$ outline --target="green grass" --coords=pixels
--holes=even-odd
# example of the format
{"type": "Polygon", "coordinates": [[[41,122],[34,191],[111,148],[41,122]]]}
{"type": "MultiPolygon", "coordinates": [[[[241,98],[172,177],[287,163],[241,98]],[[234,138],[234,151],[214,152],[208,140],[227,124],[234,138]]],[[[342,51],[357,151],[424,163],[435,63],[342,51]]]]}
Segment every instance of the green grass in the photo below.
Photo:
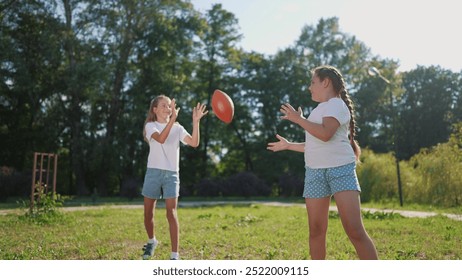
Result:
{"type": "MultiPolygon", "coordinates": [[[[64,207],[108,205],[143,205],[143,199],[141,196],[130,200],[122,197],[90,197],[92,196],[82,197],[64,196],[64,207]]],[[[404,202],[404,206],[400,206],[397,198],[396,201],[384,202],[372,202],[362,203],[363,208],[389,209],[402,210],[409,210],[441,213],[462,214],[462,207],[453,207],[449,208],[445,207],[439,207],[432,205],[426,205],[404,202]]],[[[203,201],[207,202],[222,201],[227,201],[231,202],[238,201],[271,201],[293,203],[304,203],[304,199],[301,197],[289,197],[285,198],[275,197],[250,197],[250,198],[234,197],[181,197],[180,202],[186,202],[203,201]]],[[[22,201],[28,203],[29,198],[9,198],[9,199],[0,203],[0,210],[9,209],[16,209],[22,205],[22,201]]]]}
{"type": "MultiPolygon", "coordinates": [[[[309,259],[308,246],[308,232],[306,210],[302,207],[277,207],[257,205],[243,206],[230,206],[222,206],[179,209],[181,255],[183,259],[206,260],[275,260],[309,259]]],[[[80,211],[64,212],[54,217],[32,220],[17,214],[0,215],[0,259],[6,260],[17,259],[71,260],[76,259],[93,260],[100,259],[119,260],[140,259],[146,236],[143,224],[143,211],[141,207],[136,209],[118,209],[103,207],[104,208],[80,211]]],[[[457,260],[462,258],[462,222],[439,216],[428,218],[404,218],[396,214],[376,213],[365,212],[363,216],[366,229],[374,241],[381,259],[416,260],[420,259],[441,260],[457,260]]],[[[336,213],[331,213],[329,222],[327,258],[344,260],[357,259],[354,249],[343,230],[339,219],[336,213]]],[[[156,212],[156,236],[161,241],[155,253],[154,259],[169,259],[170,243],[164,209],[160,208],[156,212]]]]}

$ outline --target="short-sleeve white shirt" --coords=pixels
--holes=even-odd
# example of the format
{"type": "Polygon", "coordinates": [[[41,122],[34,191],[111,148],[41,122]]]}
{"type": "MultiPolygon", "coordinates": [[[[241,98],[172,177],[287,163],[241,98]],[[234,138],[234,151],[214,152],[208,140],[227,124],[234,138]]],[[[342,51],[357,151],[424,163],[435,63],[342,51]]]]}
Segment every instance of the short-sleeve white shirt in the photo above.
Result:
{"type": "Polygon", "coordinates": [[[150,150],[149,151],[147,166],[149,168],[155,168],[163,170],[175,171],[179,171],[180,142],[186,144],[184,140],[186,136],[191,135],[178,123],[174,123],[166,140],[163,144],[161,144],[150,136],[156,132],[161,133],[167,124],[165,123],[161,123],[157,122],[148,122],[145,126],[146,137],[149,143],[150,150]]]}
{"type": "Polygon", "coordinates": [[[308,120],[315,123],[321,124],[324,117],[332,117],[338,120],[340,126],[330,140],[325,142],[317,138],[305,131],[305,151],[304,155],[305,159],[305,165],[313,169],[320,168],[327,168],[336,167],[355,162],[355,155],[348,137],[349,131],[350,113],[348,108],[341,98],[332,98],[327,101],[320,103],[309,115],[308,120]]]}

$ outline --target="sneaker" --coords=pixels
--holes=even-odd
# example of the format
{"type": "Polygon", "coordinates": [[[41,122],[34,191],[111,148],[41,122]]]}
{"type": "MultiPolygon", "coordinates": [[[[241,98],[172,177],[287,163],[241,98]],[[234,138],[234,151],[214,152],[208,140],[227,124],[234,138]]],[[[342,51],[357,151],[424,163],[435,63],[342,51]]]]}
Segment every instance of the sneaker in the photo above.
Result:
{"type": "Polygon", "coordinates": [[[145,260],[150,258],[153,254],[156,247],[158,243],[157,240],[153,243],[147,243],[143,248],[143,259],[145,260]]]}
{"type": "Polygon", "coordinates": [[[172,253],[171,256],[170,260],[179,260],[180,258],[178,253],[172,253]]]}

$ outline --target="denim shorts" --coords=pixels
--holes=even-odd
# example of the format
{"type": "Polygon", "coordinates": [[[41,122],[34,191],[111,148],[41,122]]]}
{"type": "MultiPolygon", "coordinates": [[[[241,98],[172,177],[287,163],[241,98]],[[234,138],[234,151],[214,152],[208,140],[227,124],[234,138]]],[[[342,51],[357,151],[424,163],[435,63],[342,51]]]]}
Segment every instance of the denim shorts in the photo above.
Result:
{"type": "Polygon", "coordinates": [[[179,192],[180,184],[179,173],[176,171],[172,171],[164,170],[153,168],[148,168],[146,172],[142,191],[142,195],[148,198],[153,199],[162,199],[175,198],[179,197],[179,192]]]}
{"type": "Polygon", "coordinates": [[[325,168],[313,169],[306,166],[305,178],[305,182],[303,196],[305,198],[318,198],[329,197],[338,192],[351,190],[360,192],[361,191],[356,172],[356,164],[355,162],[341,166],[330,168],[325,168]]]}

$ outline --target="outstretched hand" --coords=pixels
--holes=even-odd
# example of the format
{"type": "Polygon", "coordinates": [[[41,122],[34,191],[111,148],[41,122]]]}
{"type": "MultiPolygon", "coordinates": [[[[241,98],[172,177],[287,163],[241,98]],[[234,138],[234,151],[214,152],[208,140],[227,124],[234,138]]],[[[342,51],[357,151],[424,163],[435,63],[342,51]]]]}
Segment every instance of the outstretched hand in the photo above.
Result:
{"type": "Polygon", "coordinates": [[[267,149],[272,151],[275,152],[285,150],[287,150],[289,146],[289,143],[287,139],[277,134],[276,133],[276,138],[280,140],[278,142],[274,142],[268,143],[267,149]]]}
{"type": "Polygon", "coordinates": [[[173,98],[171,101],[170,108],[171,106],[172,112],[172,113],[170,117],[170,121],[175,122],[178,116],[180,109],[180,107],[176,108],[176,100],[173,98]]]}
{"type": "Polygon", "coordinates": [[[281,105],[281,107],[280,112],[284,114],[281,118],[282,119],[288,120],[294,122],[295,122],[300,119],[305,119],[303,115],[303,111],[302,111],[301,107],[298,107],[298,110],[296,110],[288,103],[281,105]]]}
{"type": "Polygon", "coordinates": [[[208,109],[207,111],[206,108],[205,104],[203,104],[197,103],[197,104],[193,109],[193,115],[192,113],[193,122],[199,122],[201,118],[207,114],[208,113],[208,109]]]}

